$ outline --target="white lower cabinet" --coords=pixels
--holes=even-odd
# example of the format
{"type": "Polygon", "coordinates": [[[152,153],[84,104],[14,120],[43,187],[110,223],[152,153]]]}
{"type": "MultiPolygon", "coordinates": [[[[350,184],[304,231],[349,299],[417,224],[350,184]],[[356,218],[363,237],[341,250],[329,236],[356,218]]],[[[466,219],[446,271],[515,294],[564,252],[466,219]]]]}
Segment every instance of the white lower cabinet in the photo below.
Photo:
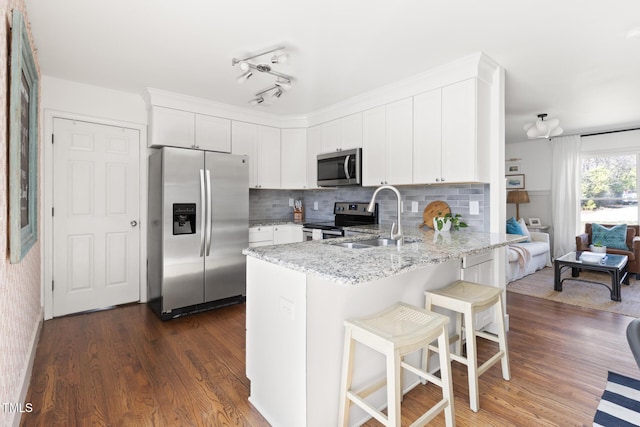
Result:
{"type": "Polygon", "coordinates": [[[282,244],[302,242],[303,238],[302,225],[292,224],[281,224],[283,225],[271,226],[258,226],[249,228],[249,248],[255,247],[282,244]]]}
{"type": "MultiPolygon", "coordinates": [[[[468,256],[462,258],[461,279],[466,281],[495,287],[493,271],[494,259],[494,251],[468,256]]],[[[478,313],[477,312],[475,321],[477,330],[483,329],[492,323],[496,314],[493,307],[489,309],[478,313]]],[[[506,305],[505,300],[502,305],[506,305]]],[[[488,330],[492,330],[489,326],[488,330]]]]}
{"type": "Polygon", "coordinates": [[[363,186],[373,186],[389,184],[398,185],[413,183],[412,165],[413,149],[413,98],[408,98],[363,112],[363,186]]]}

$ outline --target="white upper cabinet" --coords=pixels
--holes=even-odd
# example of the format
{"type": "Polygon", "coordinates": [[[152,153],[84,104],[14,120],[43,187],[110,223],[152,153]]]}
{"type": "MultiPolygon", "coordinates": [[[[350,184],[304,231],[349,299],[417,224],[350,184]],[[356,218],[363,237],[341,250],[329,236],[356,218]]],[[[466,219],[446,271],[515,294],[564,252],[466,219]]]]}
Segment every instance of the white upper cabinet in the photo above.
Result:
{"type": "Polygon", "coordinates": [[[249,183],[250,188],[280,188],[280,169],[281,165],[280,154],[280,129],[243,122],[232,121],[232,154],[249,155],[250,174],[249,183]]]}
{"type": "Polygon", "coordinates": [[[250,188],[258,188],[258,183],[257,178],[258,174],[257,169],[257,158],[258,154],[257,150],[258,130],[258,126],[254,124],[244,122],[232,121],[232,154],[245,155],[249,156],[249,184],[250,188]]]}
{"type": "Polygon", "coordinates": [[[414,122],[414,149],[413,153],[414,175],[414,183],[488,182],[489,178],[487,167],[490,163],[489,154],[488,115],[490,102],[488,86],[474,77],[415,97],[414,122]]]}
{"type": "Polygon", "coordinates": [[[412,184],[413,131],[412,127],[413,117],[413,98],[408,98],[363,112],[363,185],[367,186],[412,184]]]}
{"type": "Polygon", "coordinates": [[[317,185],[317,155],[322,153],[322,142],[323,128],[321,124],[307,129],[307,154],[306,152],[307,163],[306,174],[307,172],[306,184],[306,188],[310,189],[319,188],[317,185]]]}
{"type": "Polygon", "coordinates": [[[440,88],[418,95],[414,97],[414,117],[413,121],[414,133],[413,158],[413,179],[414,183],[428,183],[439,182],[442,178],[442,90],[440,88]]]}
{"type": "Polygon", "coordinates": [[[191,148],[229,153],[231,149],[231,120],[158,106],[153,106],[151,110],[151,137],[150,146],[169,146],[185,148],[191,148]]]}
{"type": "Polygon", "coordinates": [[[231,120],[200,114],[195,114],[195,148],[213,151],[231,153],[231,120]]]}
{"type": "Polygon", "coordinates": [[[307,188],[307,129],[282,129],[281,142],[281,188],[286,189],[303,189],[307,188]]]}
{"type": "Polygon", "coordinates": [[[362,113],[358,113],[322,124],[322,153],[327,153],[362,147],[363,141],[363,118],[362,113]]]}
{"type": "Polygon", "coordinates": [[[281,181],[280,177],[281,169],[281,149],[280,145],[281,139],[281,133],[280,129],[272,127],[258,125],[258,136],[257,163],[258,171],[257,180],[258,188],[267,188],[276,189],[281,188],[281,181]]]}
{"type": "Polygon", "coordinates": [[[187,148],[192,148],[194,144],[195,133],[194,130],[194,113],[162,107],[154,106],[151,109],[151,133],[150,146],[169,146],[187,148]]]}

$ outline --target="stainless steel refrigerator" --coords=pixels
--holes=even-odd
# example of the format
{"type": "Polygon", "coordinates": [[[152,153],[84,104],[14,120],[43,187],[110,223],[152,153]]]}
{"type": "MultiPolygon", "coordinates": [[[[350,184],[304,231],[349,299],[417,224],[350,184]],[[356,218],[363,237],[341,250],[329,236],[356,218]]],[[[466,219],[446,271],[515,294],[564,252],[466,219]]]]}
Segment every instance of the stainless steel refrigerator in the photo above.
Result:
{"type": "Polygon", "coordinates": [[[149,157],[148,204],[149,227],[147,243],[148,265],[148,291],[150,307],[164,320],[191,313],[244,301],[246,285],[245,258],[241,251],[248,246],[249,184],[249,166],[247,156],[166,147],[156,151],[149,157]]]}

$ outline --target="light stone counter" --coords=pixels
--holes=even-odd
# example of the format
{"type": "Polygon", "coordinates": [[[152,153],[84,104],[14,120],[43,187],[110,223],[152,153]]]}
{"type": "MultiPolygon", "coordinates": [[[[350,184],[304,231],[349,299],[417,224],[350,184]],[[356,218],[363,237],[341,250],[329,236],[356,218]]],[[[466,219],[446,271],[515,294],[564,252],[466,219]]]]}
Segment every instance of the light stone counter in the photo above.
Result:
{"type": "Polygon", "coordinates": [[[388,229],[378,226],[349,227],[345,230],[362,232],[363,236],[358,236],[273,246],[250,248],[243,251],[246,255],[296,271],[308,274],[339,284],[354,285],[388,277],[422,268],[430,264],[438,264],[469,255],[480,253],[523,240],[524,236],[495,233],[472,232],[465,230],[437,233],[431,230],[412,230],[405,232],[406,243],[400,248],[393,246],[356,249],[341,247],[339,243],[370,239],[373,234],[382,237],[388,237],[388,229]]]}

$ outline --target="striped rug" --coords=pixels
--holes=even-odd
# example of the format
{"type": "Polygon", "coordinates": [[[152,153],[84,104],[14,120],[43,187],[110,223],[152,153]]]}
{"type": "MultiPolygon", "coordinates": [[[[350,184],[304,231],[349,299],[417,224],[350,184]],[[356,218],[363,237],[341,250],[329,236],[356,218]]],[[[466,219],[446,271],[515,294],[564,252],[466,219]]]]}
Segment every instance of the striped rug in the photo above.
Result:
{"type": "Polygon", "coordinates": [[[630,378],[609,371],[608,376],[608,381],[595,415],[593,427],[640,427],[640,381],[635,379],[630,378]]]}

